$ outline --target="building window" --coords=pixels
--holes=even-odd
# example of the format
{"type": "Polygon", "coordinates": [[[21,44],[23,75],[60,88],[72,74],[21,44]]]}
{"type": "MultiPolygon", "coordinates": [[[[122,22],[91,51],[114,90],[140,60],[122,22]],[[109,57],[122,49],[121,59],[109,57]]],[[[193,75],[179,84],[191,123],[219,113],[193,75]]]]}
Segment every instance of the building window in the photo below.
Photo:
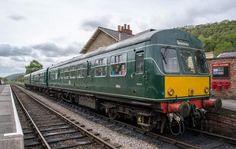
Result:
{"type": "Polygon", "coordinates": [[[213,78],[218,78],[223,77],[225,78],[229,77],[229,64],[224,64],[226,63],[222,64],[212,64],[212,72],[213,78]]]}
{"type": "Polygon", "coordinates": [[[123,54],[112,56],[111,57],[110,73],[111,76],[125,76],[126,74],[126,63],[127,55],[128,54],[124,53],[123,54]]]}
{"type": "Polygon", "coordinates": [[[136,73],[143,73],[144,71],[144,53],[142,50],[141,52],[137,52],[135,58],[136,61],[135,65],[135,69],[136,73]]]}
{"type": "Polygon", "coordinates": [[[106,76],[107,72],[107,59],[106,58],[103,58],[95,60],[95,65],[94,63],[95,67],[94,66],[95,69],[95,77],[102,77],[106,76]]]}

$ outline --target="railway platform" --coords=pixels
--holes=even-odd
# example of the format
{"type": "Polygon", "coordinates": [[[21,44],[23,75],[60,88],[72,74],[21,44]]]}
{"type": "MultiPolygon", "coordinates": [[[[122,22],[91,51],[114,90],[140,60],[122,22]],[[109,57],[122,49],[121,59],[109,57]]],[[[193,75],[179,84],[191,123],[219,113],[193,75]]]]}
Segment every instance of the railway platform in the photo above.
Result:
{"type": "Polygon", "coordinates": [[[15,104],[13,98],[12,89],[11,91],[10,85],[0,85],[0,149],[23,149],[24,147],[24,143],[23,134],[17,111],[16,110],[15,104]]]}
{"type": "Polygon", "coordinates": [[[225,109],[233,111],[236,111],[236,100],[234,99],[222,99],[222,108],[225,109]]]}

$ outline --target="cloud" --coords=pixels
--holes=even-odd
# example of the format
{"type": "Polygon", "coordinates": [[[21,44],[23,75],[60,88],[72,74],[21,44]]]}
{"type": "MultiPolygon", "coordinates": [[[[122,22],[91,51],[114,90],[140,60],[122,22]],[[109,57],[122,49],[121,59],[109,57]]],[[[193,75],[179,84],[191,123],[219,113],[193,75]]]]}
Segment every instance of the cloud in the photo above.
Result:
{"type": "Polygon", "coordinates": [[[48,43],[43,43],[29,46],[25,47],[19,47],[8,44],[0,44],[0,76],[5,76],[12,73],[24,72],[26,67],[24,66],[29,65],[30,61],[35,60],[39,61],[44,67],[45,68],[52,65],[62,61],[67,60],[75,56],[78,56],[80,50],[82,46],[82,44],[76,42],[64,47],[58,45],[54,43],[46,42],[48,43]]]}
{"type": "Polygon", "coordinates": [[[4,57],[13,56],[23,56],[30,55],[32,51],[33,50],[29,47],[18,47],[7,44],[0,44],[0,56],[6,56],[4,57]]]}
{"type": "Polygon", "coordinates": [[[236,18],[236,12],[232,16],[231,12],[235,12],[236,11],[236,3],[232,0],[216,1],[218,0],[206,0],[208,1],[200,0],[202,1],[196,0],[184,0],[180,1],[171,1],[163,2],[162,5],[166,5],[165,9],[159,8],[161,9],[157,9],[157,12],[155,16],[153,15],[149,17],[150,22],[148,24],[152,25],[154,27],[159,29],[168,28],[180,27],[188,25],[195,25],[208,23],[220,21],[227,19],[231,20],[232,19],[236,18]]]}
{"type": "Polygon", "coordinates": [[[48,43],[35,44],[37,45],[19,47],[8,44],[0,44],[0,57],[5,57],[24,56],[33,56],[35,57],[40,56],[51,57],[68,56],[77,54],[78,55],[82,46],[82,44],[78,43],[74,43],[65,47],[59,46],[54,43],[46,42],[48,43]]]}
{"type": "Polygon", "coordinates": [[[19,21],[26,20],[26,17],[19,15],[13,14],[15,15],[12,15],[8,16],[8,18],[14,21],[19,21]]]}
{"type": "Polygon", "coordinates": [[[44,43],[40,44],[32,46],[33,49],[39,52],[43,55],[47,57],[53,57],[68,56],[72,55],[79,54],[79,52],[82,46],[82,44],[76,43],[73,44],[66,47],[61,47],[57,45],[54,43],[44,43]]]}
{"type": "Polygon", "coordinates": [[[80,23],[80,28],[85,31],[92,31],[96,29],[96,28],[100,26],[105,27],[109,26],[111,18],[111,16],[102,16],[104,17],[100,17],[95,19],[96,18],[91,18],[86,20],[85,19],[81,25],[80,23]]]}

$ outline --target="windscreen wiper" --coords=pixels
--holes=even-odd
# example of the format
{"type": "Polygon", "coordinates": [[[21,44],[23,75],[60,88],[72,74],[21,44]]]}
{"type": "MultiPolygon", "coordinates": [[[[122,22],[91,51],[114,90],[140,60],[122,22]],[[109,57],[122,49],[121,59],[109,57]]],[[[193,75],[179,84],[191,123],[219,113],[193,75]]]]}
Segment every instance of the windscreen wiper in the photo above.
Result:
{"type": "Polygon", "coordinates": [[[167,64],[166,57],[168,53],[168,48],[170,47],[167,47],[163,50],[165,50],[163,55],[162,50],[161,53],[162,57],[165,63],[166,64],[167,64]]]}

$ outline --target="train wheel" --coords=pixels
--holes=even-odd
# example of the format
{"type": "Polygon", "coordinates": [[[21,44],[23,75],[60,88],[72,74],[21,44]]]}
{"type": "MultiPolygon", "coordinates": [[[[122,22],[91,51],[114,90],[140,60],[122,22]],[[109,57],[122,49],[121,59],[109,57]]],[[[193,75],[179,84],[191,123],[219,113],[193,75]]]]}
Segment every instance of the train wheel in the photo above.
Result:
{"type": "Polygon", "coordinates": [[[108,109],[107,112],[109,118],[113,120],[117,118],[118,114],[116,109],[112,108],[110,109],[108,109]]]}
{"type": "Polygon", "coordinates": [[[157,122],[153,117],[147,116],[140,116],[139,114],[138,119],[138,123],[141,127],[143,130],[148,131],[152,131],[155,127],[156,129],[157,123],[157,122]]]}

